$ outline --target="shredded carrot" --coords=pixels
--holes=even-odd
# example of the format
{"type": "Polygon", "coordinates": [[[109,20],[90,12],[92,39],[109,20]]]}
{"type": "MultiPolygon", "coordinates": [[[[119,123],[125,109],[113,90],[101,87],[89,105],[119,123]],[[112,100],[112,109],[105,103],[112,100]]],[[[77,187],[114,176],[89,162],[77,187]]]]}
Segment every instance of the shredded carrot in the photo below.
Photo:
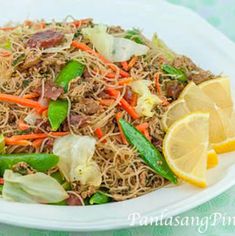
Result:
{"type": "Polygon", "coordinates": [[[122,112],[118,112],[116,115],[116,118],[120,134],[121,139],[123,144],[128,144],[128,143],[122,129],[120,123],[119,125],[119,121],[122,117],[122,112]]]}
{"type": "Polygon", "coordinates": [[[27,130],[28,128],[29,130],[29,125],[25,123],[22,119],[19,119],[18,124],[18,128],[23,131],[27,130]]]}
{"type": "Polygon", "coordinates": [[[23,97],[23,98],[28,99],[38,98],[40,95],[38,93],[34,92],[31,93],[27,94],[26,93],[23,97]]]}
{"type": "MultiPolygon", "coordinates": [[[[139,116],[136,112],[134,108],[133,108],[123,97],[120,101],[119,105],[125,110],[126,110],[129,115],[134,119],[138,119],[139,117],[139,116]]],[[[112,96],[117,99],[119,97],[120,93],[120,92],[112,88],[108,88],[107,90],[108,94],[112,96]]]]}
{"type": "Polygon", "coordinates": [[[117,67],[116,65],[112,63],[103,56],[92,49],[86,45],[86,44],[75,41],[73,41],[71,45],[76,48],[86,52],[97,57],[110,68],[115,72],[117,72],[119,73],[121,77],[129,77],[129,74],[126,72],[117,67]]]}
{"type": "Polygon", "coordinates": [[[135,93],[133,93],[130,101],[130,105],[133,107],[135,107],[137,105],[138,95],[135,93]]]}
{"type": "Polygon", "coordinates": [[[1,28],[0,29],[0,30],[5,31],[10,31],[15,29],[17,27],[3,27],[1,28]]]}
{"type": "Polygon", "coordinates": [[[55,137],[64,136],[70,133],[68,132],[51,132],[47,133],[35,133],[19,135],[16,135],[9,138],[5,137],[5,141],[7,142],[14,141],[31,140],[36,139],[42,139],[48,137],[55,137]]]}
{"type": "Polygon", "coordinates": [[[21,105],[27,107],[34,108],[39,112],[40,112],[46,108],[47,107],[44,107],[38,102],[28,99],[22,98],[17,96],[6,94],[4,94],[0,93],[0,101],[15,103],[19,105],[21,105]]]}
{"type": "Polygon", "coordinates": [[[0,185],[3,185],[4,183],[4,179],[2,178],[0,178],[0,185]]]}
{"type": "Polygon", "coordinates": [[[105,76],[105,77],[110,78],[115,78],[116,76],[116,74],[114,73],[107,73],[105,76]]]}
{"type": "Polygon", "coordinates": [[[41,114],[42,118],[47,118],[48,116],[48,109],[44,109],[46,110],[43,110],[41,114]]]}
{"type": "Polygon", "coordinates": [[[32,144],[33,143],[27,140],[13,140],[9,138],[10,139],[6,138],[5,139],[5,144],[10,146],[14,145],[23,146],[31,146],[32,144]]]}
{"type": "Polygon", "coordinates": [[[128,70],[130,70],[136,63],[138,59],[138,57],[137,56],[133,56],[131,60],[129,61],[128,66],[128,70]]]}
{"type": "Polygon", "coordinates": [[[24,23],[25,26],[31,27],[33,24],[34,23],[30,20],[25,20],[24,23]]]}
{"type": "Polygon", "coordinates": [[[100,102],[101,105],[108,106],[112,105],[115,101],[114,99],[101,99],[100,102]]]}
{"type": "Polygon", "coordinates": [[[137,129],[144,135],[145,135],[146,138],[151,141],[151,138],[149,134],[148,127],[149,127],[148,123],[143,123],[141,124],[136,126],[136,130],[137,129]]]}
{"type": "Polygon", "coordinates": [[[118,84],[121,85],[126,85],[131,83],[132,81],[133,83],[133,78],[131,77],[127,77],[129,78],[125,78],[118,81],[118,84]]]}
{"type": "Polygon", "coordinates": [[[42,29],[46,28],[46,23],[43,21],[41,21],[40,24],[40,28],[42,29]]]}
{"type": "Polygon", "coordinates": [[[128,69],[128,64],[125,60],[124,62],[121,62],[121,64],[124,70],[127,71],[128,71],[129,67],[128,69]]]}
{"type": "Polygon", "coordinates": [[[0,52],[0,56],[3,57],[8,57],[12,55],[12,53],[10,51],[6,50],[1,50],[0,52]]]}
{"type": "Polygon", "coordinates": [[[80,28],[81,26],[86,24],[90,22],[91,20],[91,18],[87,18],[87,19],[76,20],[71,23],[73,25],[77,28],[80,28]]]}
{"type": "Polygon", "coordinates": [[[160,84],[159,79],[160,81],[160,73],[156,73],[155,76],[155,84],[157,91],[157,93],[161,96],[162,93],[160,84]]]}
{"type": "Polygon", "coordinates": [[[149,125],[147,124],[149,123],[144,122],[146,123],[143,123],[139,125],[136,126],[137,129],[142,132],[143,131],[147,129],[149,125]]]}
{"type": "MultiPolygon", "coordinates": [[[[95,133],[98,138],[98,139],[102,139],[104,135],[102,130],[100,129],[102,128],[97,128],[95,131],[95,133]]],[[[106,143],[106,140],[101,141],[104,143],[106,143]]]]}
{"type": "Polygon", "coordinates": [[[32,146],[35,148],[39,148],[43,142],[44,141],[43,137],[42,139],[37,139],[32,142],[32,146]]]}

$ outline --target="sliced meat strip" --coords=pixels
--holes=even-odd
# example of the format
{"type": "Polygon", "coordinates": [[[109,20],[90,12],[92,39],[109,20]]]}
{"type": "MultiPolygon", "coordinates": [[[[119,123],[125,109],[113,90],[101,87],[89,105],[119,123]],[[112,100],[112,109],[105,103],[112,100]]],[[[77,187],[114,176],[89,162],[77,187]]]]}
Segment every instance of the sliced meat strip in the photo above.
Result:
{"type": "Polygon", "coordinates": [[[65,36],[61,33],[53,30],[48,30],[44,31],[38,32],[34,34],[33,34],[27,42],[27,46],[28,46],[31,48],[39,47],[40,48],[48,48],[53,47],[59,44],[63,41],[64,37],[65,36]]]}
{"type": "Polygon", "coordinates": [[[48,82],[45,84],[44,93],[44,98],[46,98],[54,100],[54,101],[57,100],[58,97],[62,95],[64,91],[63,88],[59,87],[58,87],[54,84],[52,82],[48,82]]]}
{"type": "Polygon", "coordinates": [[[82,106],[83,104],[82,111],[83,113],[87,115],[92,115],[96,113],[99,109],[100,108],[98,104],[96,103],[94,99],[86,98],[82,100],[82,106]]]}
{"type": "Polygon", "coordinates": [[[176,100],[179,96],[181,92],[184,88],[184,85],[181,83],[177,81],[169,81],[168,83],[167,81],[166,88],[166,96],[172,98],[174,100],[176,100]]]}
{"type": "Polygon", "coordinates": [[[79,115],[77,114],[71,114],[70,117],[70,123],[73,125],[75,125],[79,127],[84,125],[84,123],[85,125],[88,119],[88,117],[79,115]]]}

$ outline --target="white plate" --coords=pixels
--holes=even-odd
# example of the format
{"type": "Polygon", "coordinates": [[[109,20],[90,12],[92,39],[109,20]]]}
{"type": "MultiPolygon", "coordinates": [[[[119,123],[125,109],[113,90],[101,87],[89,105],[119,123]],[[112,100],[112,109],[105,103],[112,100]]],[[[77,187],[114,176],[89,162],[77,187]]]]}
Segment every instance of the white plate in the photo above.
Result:
{"type": "MultiPolygon", "coordinates": [[[[144,29],[144,33],[150,37],[152,33],[156,31],[167,43],[170,47],[180,53],[188,55],[194,59],[194,61],[204,68],[209,69],[215,73],[219,73],[223,72],[235,79],[235,45],[222,34],[209,25],[202,19],[192,12],[181,7],[177,7],[161,1],[153,0],[81,0],[10,0],[1,2],[0,14],[2,23],[11,20],[15,21],[22,20],[26,18],[62,19],[67,15],[72,15],[77,18],[92,17],[99,22],[121,25],[126,28],[135,27],[144,29]]],[[[29,227],[49,229],[79,231],[86,231],[110,229],[125,227],[129,227],[128,215],[134,212],[138,212],[143,216],[167,217],[181,213],[207,201],[231,187],[235,182],[235,155],[232,153],[221,156],[219,166],[209,171],[208,176],[209,187],[205,189],[199,189],[186,184],[176,187],[166,187],[141,197],[127,201],[97,206],[75,207],[52,206],[46,205],[30,205],[0,201],[0,222],[29,227]]],[[[234,80],[232,80],[233,88],[235,88],[234,80]]]]}

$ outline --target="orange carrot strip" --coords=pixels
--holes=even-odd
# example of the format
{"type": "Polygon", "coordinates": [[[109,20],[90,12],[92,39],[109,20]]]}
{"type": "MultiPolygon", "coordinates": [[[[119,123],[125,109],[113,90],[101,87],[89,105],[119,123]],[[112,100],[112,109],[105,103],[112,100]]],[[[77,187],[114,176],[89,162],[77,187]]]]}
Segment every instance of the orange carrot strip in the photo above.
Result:
{"type": "Polygon", "coordinates": [[[25,99],[30,99],[37,98],[41,95],[37,94],[39,93],[33,92],[32,93],[26,94],[22,97],[25,99]]]}
{"type": "Polygon", "coordinates": [[[155,84],[157,91],[157,92],[161,97],[162,92],[161,91],[161,87],[159,82],[160,78],[160,73],[156,73],[155,76],[155,84]]]}
{"type": "Polygon", "coordinates": [[[31,146],[32,144],[32,142],[25,140],[13,140],[6,138],[5,139],[5,144],[10,146],[14,145],[25,146],[31,146]]]}
{"type": "Polygon", "coordinates": [[[103,133],[101,129],[102,128],[97,128],[95,131],[95,133],[100,140],[103,136],[103,133]]]}
{"type": "Polygon", "coordinates": [[[121,62],[121,64],[124,70],[127,71],[128,71],[129,67],[128,69],[128,64],[125,60],[124,62],[121,62]]]}
{"type": "Polygon", "coordinates": [[[137,105],[138,95],[135,93],[133,93],[133,94],[130,101],[130,105],[133,107],[135,107],[137,105]]]}
{"type": "Polygon", "coordinates": [[[77,28],[81,27],[81,26],[90,22],[91,20],[91,18],[87,18],[87,19],[76,20],[71,23],[73,25],[77,28]]]}
{"type": "Polygon", "coordinates": [[[0,101],[2,101],[14,103],[27,107],[34,108],[39,111],[40,110],[45,109],[45,107],[41,106],[41,104],[35,101],[28,99],[22,98],[17,96],[6,94],[4,94],[0,93],[0,101]]]}
{"type": "MultiPolygon", "coordinates": [[[[95,133],[99,140],[100,139],[104,136],[102,129],[101,131],[101,128],[97,128],[95,131],[95,133]]],[[[101,141],[104,143],[106,143],[106,140],[101,141]]]]}
{"type": "Polygon", "coordinates": [[[133,56],[129,63],[128,64],[128,70],[130,70],[136,63],[138,59],[138,57],[137,56],[133,56]]]}
{"type": "Polygon", "coordinates": [[[42,29],[46,28],[46,24],[43,20],[41,23],[40,21],[40,28],[42,29]]]}
{"type": "Polygon", "coordinates": [[[148,123],[144,122],[146,123],[143,123],[139,125],[136,126],[136,128],[140,131],[145,131],[148,127],[149,126],[148,123]]]}
{"type": "Polygon", "coordinates": [[[10,31],[15,29],[17,27],[3,27],[1,28],[0,29],[0,30],[5,31],[10,31]]]}
{"type": "Polygon", "coordinates": [[[117,67],[116,65],[112,63],[103,56],[90,48],[86,44],[75,41],[73,41],[71,45],[74,47],[86,52],[97,57],[110,68],[115,72],[117,72],[121,75],[119,76],[125,77],[129,77],[129,74],[126,72],[117,67]]]}
{"type": "Polygon", "coordinates": [[[100,102],[101,105],[108,106],[112,105],[115,101],[114,99],[101,99],[100,102]]]}
{"type": "Polygon", "coordinates": [[[2,50],[1,52],[0,50],[0,56],[4,57],[8,57],[12,55],[12,53],[11,52],[6,50],[2,50]]]}
{"type": "Polygon", "coordinates": [[[36,139],[40,139],[52,136],[53,137],[65,136],[66,135],[70,133],[68,132],[50,132],[48,133],[35,133],[19,135],[16,135],[9,138],[5,137],[5,141],[16,141],[27,140],[36,139]]]}
{"type": "MultiPolygon", "coordinates": [[[[120,101],[120,104],[123,109],[126,110],[129,115],[134,119],[138,119],[139,117],[139,116],[136,112],[134,108],[131,106],[130,105],[123,97],[120,101]]],[[[120,92],[116,90],[109,88],[108,91],[109,94],[114,97],[117,98],[119,97],[120,92]]]]}
{"type": "Polygon", "coordinates": [[[3,185],[4,183],[4,179],[2,178],[0,178],[0,185],[3,185]]]}
{"type": "Polygon", "coordinates": [[[118,81],[118,84],[121,85],[126,85],[131,83],[132,81],[133,83],[133,78],[131,77],[127,77],[129,78],[125,78],[118,81]]]}
{"type": "Polygon", "coordinates": [[[149,127],[148,123],[143,123],[141,124],[136,126],[136,130],[137,128],[144,136],[145,134],[145,137],[149,140],[151,140],[151,138],[148,131],[148,125],[149,127]]]}
{"type": "Polygon", "coordinates": [[[29,125],[25,123],[21,118],[18,123],[18,128],[23,131],[29,129],[29,125]]]}
{"type": "MultiPolygon", "coordinates": [[[[139,117],[139,116],[136,112],[134,108],[123,98],[122,98],[119,103],[122,108],[127,111],[128,114],[134,119],[138,119],[139,117]]],[[[112,88],[108,88],[107,90],[108,94],[112,96],[117,99],[119,97],[120,93],[120,92],[112,88]]]]}
{"type": "Polygon", "coordinates": [[[32,142],[32,146],[35,148],[39,148],[43,142],[44,141],[43,137],[42,139],[37,139],[32,142]]]}
{"type": "Polygon", "coordinates": [[[143,133],[148,140],[151,141],[151,137],[148,130],[145,130],[144,133],[143,133]]]}
{"type": "Polygon", "coordinates": [[[120,112],[119,112],[116,114],[116,118],[120,134],[121,139],[123,144],[128,144],[128,143],[122,129],[120,123],[119,125],[119,121],[122,117],[122,113],[120,112]]]}

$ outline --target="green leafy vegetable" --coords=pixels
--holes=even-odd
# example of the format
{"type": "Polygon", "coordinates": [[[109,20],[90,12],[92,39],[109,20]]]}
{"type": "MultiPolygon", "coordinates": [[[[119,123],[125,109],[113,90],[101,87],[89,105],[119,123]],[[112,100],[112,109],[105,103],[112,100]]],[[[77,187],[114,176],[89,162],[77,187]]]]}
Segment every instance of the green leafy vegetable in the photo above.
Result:
{"type": "Polygon", "coordinates": [[[5,41],[6,42],[0,43],[0,48],[6,49],[7,50],[11,50],[11,42],[9,39],[5,41]]]}
{"type": "Polygon", "coordinates": [[[17,57],[15,57],[17,58],[13,60],[12,65],[13,66],[15,67],[23,63],[26,57],[26,55],[25,54],[21,54],[17,57]]]}
{"type": "Polygon", "coordinates": [[[66,93],[68,91],[68,87],[71,80],[75,79],[83,74],[85,67],[84,65],[79,62],[75,61],[76,60],[72,60],[68,62],[60,72],[57,77],[55,81],[55,83],[59,86],[63,87],[66,93]]]}
{"type": "Polygon", "coordinates": [[[106,203],[110,201],[110,198],[108,196],[101,192],[97,192],[90,198],[89,202],[91,205],[96,204],[102,204],[106,203]]]}
{"type": "Polygon", "coordinates": [[[51,127],[53,131],[56,131],[64,121],[66,118],[68,114],[68,101],[66,100],[60,100],[52,101],[52,99],[49,103],[48,112],[48,117],[51,127]]]}
{"type": "Polygon", "coordinates": [[[41,172],[44,172],[55,166],[58,162],[59,161],[59,157],[53,154],[39,153],[30,153],[28,154],[0,154],[0,176],[3,176],[5,170],[10,169],[16,164],[20,162],[24,162],[28,164],[34,169],[41,172]]]}
{"type": "Polygon", "coordinates": [[[140,31],[137,29],[131,29],[133,30],[128,30],[126,33],[125,38],[132,40],[137,43],[140,44],[144,44],[144,42],[140,34],[140,31]]]}
{"type": "Polygon", "coordinates": [[[165,160],[161,154],[152,143],[147,140],[145,136],[141,133],[133,126],[124,120],[120,118],[119,122],[121,126],[127,141],[135,147],[146,164],[152,168],[155,172],[167,179],[173,183],[177,184],[177,179],[176,177],[170,169],[167,164],[165,160]]]}
{"type": "Polygon", "coordinates": [[[165,64],[162,66],[162,70],[170,76],[172,76],[174,80],[175,79],[176,79],[181,82],[185,82],[187,81],[187,77],[185,73],[180,69],[178,69],[174,67],[167,64],[165,64]]]}

